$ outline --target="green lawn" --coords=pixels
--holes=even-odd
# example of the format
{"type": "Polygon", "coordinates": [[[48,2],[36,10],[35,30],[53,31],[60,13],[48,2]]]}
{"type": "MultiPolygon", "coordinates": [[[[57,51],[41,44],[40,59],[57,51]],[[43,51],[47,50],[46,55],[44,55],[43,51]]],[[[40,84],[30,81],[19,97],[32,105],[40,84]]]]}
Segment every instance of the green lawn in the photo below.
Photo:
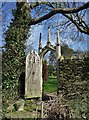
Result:
{"type": "Polygon", "coordinates": [[[44,90],[44,92],[47,93],[52,93],[57,91],[57,77],[55,76],[49,76],[49,79],[46,81],[44,81],[44,86],[43,84],[44,90]]]}

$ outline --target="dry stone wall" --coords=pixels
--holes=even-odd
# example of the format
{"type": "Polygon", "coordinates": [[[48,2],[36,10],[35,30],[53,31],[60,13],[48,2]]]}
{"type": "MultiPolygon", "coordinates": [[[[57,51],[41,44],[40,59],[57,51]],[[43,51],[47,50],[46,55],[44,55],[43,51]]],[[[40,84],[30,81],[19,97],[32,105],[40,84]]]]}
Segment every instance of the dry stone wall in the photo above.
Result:
{"type": "Polygon", "coordinates": [[[84,91],[84,95],[86,93],[88,93],[88,89],[89,89],[88,85],[89,77],[89,58],[84,58],[86,59],[80,59],[82,60],[76,59],[72,60],[68,59],[63,61],[59,61],[59,75],[60,79],[59,84],[59,90],[65,91],[64,92],[64,94],[68,95],[68,97],[72,96],[73,94],[74,98],[76,95],[76,98],[78,94],[83,94],[84,91]]]}

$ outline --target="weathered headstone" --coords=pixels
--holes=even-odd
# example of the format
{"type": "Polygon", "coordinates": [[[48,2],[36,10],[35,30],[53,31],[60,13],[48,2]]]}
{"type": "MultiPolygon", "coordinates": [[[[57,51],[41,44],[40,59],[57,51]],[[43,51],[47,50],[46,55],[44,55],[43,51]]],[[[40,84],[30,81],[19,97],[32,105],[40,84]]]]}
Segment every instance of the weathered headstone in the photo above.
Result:
{"type": "Polygon", "coordinates": [[[42,95],[42,61],[40,59],[39,55],[33,51],[32,51],[27,55],[26,60],[26,71],[25,86],[25,97],[27,98],[31,98],[40,97],[41,99],[42,95]]]}

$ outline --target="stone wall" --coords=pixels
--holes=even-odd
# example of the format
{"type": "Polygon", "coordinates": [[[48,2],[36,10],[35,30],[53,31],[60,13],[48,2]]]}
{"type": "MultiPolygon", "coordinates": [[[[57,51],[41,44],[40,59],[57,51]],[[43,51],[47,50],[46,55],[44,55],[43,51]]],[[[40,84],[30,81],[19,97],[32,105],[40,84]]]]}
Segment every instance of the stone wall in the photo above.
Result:
{"type": "Polygon", "coordinates": [[[64,94],[67,94],[69,98],[71,94],[72,95],[76,95],[81,94],[84,92],[85,93],[86,91],[86,93],[88,92],[88,88],[89,74],[89,59],[87,58],[85,59],[80,59],[82,60],[76,59],[72,60],[68,59],[63,61],[59,61],[59,75],[60,79],[59,84],[59,90],[65,91],[64,92],[64,94]]]}
{"type": "Polygon", "coordinates": [[[87,59],[78,60],[80,59],[69,60],[69,59],[63,61],[59,61],[59,69],[60,67],[59,74],[60,79],[59,84],[59,89],[60,93],[62,90],[65,100],[66,104],[69,105],[72,110],[73,114],[74,114],[75,118],[83,118],[84,115],[88,120],[89,118],[89,58],[85,58],[87,59]]]}

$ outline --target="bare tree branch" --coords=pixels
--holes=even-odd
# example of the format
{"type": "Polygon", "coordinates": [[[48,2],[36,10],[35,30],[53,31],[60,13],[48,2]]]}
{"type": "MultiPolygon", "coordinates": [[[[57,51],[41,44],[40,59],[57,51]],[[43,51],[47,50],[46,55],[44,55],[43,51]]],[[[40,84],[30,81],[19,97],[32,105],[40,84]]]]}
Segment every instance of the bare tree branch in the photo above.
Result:
{"type": "Polygon", "coordinates": [[[75,24],[75,25],[79,30],[81,32],[87,34],[89,34],[89,29],[84,28],[83,30],[83,26],[82,28],[79,23],[78,23],[74,20],[72,20],[74,19],[66,14],[62,14],[67,18],[74,24],[75,24]]]}
{"type": "Polygon", "coordinates": [[[49,2],[38,2],[30,4],[30,8],[32,9],[37,7],[38,6],[42,4],[46,5],[52,8],[54,8],[52,4],[49,2]]]}
{"type": "Polygon", "coordinates": [[[82,10],[89,8],[89,2],[87,2],[87,3],[77,8],[56,8],[52,10],[47,14],[39,18],[34,20],[34,19],[31,21],[30,21],[29,25],[33,25],[41,22],[48,19],[54,15],[58,13],[65,14],[76,13],[82,10]]]}

